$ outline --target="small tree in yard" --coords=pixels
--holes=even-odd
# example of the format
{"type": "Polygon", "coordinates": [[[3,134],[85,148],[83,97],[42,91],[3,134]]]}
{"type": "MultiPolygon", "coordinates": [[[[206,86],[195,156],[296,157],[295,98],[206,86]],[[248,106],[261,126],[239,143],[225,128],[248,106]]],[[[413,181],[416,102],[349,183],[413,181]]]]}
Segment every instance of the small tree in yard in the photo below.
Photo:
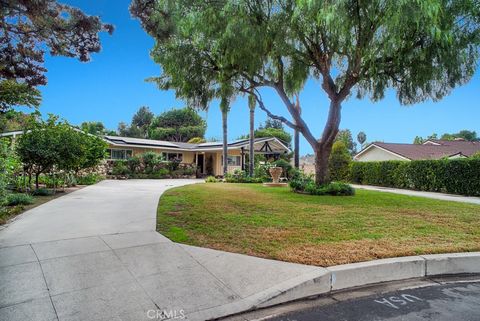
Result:
{"type": "Polygon", "coordinates": [[[329,179],[333,181],[344,181],[348,179],[349,168],[351,161],[351,155],[348,149],[343,141],[336,141],[333,145],[332,150],[329,161],[329,179]]]}
{"type": "Polygon", "coordinates": [[[317,185],[328,182],[328,160],[340,125],[342,103],[354,93],[360,98],[368,95],[374,101],[382,99],[387,88],[395,89],[400,103],[411,104],[430,99],[439,100],[456,87],[469,81],[477,66],[480,38],[479,21],[480,9],[476,0],[445,1],[441,0],[415,1],[355,1],[351,0],[333,1],[314,0],[310,1],[275,0],[260,1],[246,0],[206,1],[132,0],[131,13],[141,20],[142,26],[157,40],[151,56],[162,66],[163,74],[157,81],[162,89],[175,89],[178,96],[205,106],[216,97],[220,87],[231,86],[234,95],[239,92],[255,95],[259,107],[271,117],[299,130],[314,150],[315,158],[315,178],[317,185]],[[316,79],[329,101],[327,121],[320,137],[316,138],[296,108],[292,98],[309,79],[316,79]],[[283,102],[293,121],[279,115],[274,115],[264,103],[259,90],[262,86],[272,88],[283,102]]]}
{"type": "Polygon", "coordinates": [[[29,130],[20,137],[16,146],[16,153],[18,154],[26,172],[35,176],[35,185],[38,190],[39,184],[39,175],[51,173],[56,174],[60,172],[65,174],[72,173],[78,173],[78,171],[96,166],[104,159],[107,145],[102,139],[76,130],[67,123],[58,121],[58,117],[50,116],[46,122],[41,120],[30,123],[29,130]]]}
{"type": "Polygon", "coordinates": [[[16,172],[21,168],[20,163],[18,158],[11,147],[11,143],[8,139],[2,138],[4,139],[0,139],[0,211],[5,199],[7,192],[7,188],[8,184],[12,181],[16,172]]]}

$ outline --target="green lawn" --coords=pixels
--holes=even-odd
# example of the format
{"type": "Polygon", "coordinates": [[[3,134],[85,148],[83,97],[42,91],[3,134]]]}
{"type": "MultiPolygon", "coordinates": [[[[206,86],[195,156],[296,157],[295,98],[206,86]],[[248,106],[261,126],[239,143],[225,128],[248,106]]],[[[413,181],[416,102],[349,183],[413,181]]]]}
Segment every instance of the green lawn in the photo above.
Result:
{"type": "Polygon", "coordinates": [[[174,241],[194,245],[286,261],[324,266],[369,260],[379,258],[420,254],[480,250],[480,206],[362,190],[357,190],[355,196],[345,197],[315,196],[292,193],[288,188],[270,188],[255,184],[236,184],[215,183],[191,185],[168,190],[161,198],[158,209],[157,230],[174,241]]]}

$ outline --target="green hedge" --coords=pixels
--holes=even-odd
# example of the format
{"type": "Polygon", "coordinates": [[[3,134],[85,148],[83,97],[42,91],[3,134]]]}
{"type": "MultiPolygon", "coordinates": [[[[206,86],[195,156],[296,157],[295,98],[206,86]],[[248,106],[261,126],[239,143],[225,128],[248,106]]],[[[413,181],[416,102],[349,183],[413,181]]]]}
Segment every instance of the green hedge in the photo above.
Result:
{"type": "Polygon", "coordinates": [[[351,182],[361,184],[410,189],[423,191],[440,192],[473,196],[480,196],[480,159],[476,158],[469,159],[443,160],[399,161],[367,162],[352,162],[350,169],[350,178],[351,182]]]}

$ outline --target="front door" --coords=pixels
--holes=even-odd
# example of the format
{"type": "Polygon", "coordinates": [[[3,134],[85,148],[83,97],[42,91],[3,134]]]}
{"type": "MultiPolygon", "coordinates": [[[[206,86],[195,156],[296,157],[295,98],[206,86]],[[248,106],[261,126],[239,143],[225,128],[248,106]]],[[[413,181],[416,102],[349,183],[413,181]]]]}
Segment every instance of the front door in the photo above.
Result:
{"type": "Polygon", "coordinates": [[[201,174],[199,175],[203,175],[205,174],[204,171],[205,166],[204,165],[205,159],[205,155],[203,154],[197,154],[197,173],[201,174]]]}

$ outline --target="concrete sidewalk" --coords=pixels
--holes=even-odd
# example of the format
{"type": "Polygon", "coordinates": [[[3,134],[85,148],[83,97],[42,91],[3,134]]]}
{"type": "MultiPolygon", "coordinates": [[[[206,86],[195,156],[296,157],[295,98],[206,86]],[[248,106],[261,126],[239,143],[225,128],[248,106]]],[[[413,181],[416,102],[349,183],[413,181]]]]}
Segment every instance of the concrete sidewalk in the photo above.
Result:
{"type": "Polygon", "coordinates": [[[303,297],[311,288],[318,294],[320,284],[325,284],[325,291],[330,290],[330,274],[323,268],[287,263],[177,244],[155,232],[156,210],[159,197],[167,188],[199,182],[194,180],[130,180],[126,181],[105,181],[54,200],[29,211],[0,232],[0,320],[76,320],[80,321],[111,320],[133,321],[178,318],[201,320],[215,318],[269,304],[287,301],[296,295],[295,289],[300,286],[303,297]]]}
{"type": "Polygon", "coordinates": [[[375,191],[392,193],[413,196],[423,197],[441,200],[467,203],[476,204],[480,205],[480,197],[472,197],[450,194],[431,192],[417,191],[385,187],[362,185],[350,184],[355,188],[375,191]]]}

